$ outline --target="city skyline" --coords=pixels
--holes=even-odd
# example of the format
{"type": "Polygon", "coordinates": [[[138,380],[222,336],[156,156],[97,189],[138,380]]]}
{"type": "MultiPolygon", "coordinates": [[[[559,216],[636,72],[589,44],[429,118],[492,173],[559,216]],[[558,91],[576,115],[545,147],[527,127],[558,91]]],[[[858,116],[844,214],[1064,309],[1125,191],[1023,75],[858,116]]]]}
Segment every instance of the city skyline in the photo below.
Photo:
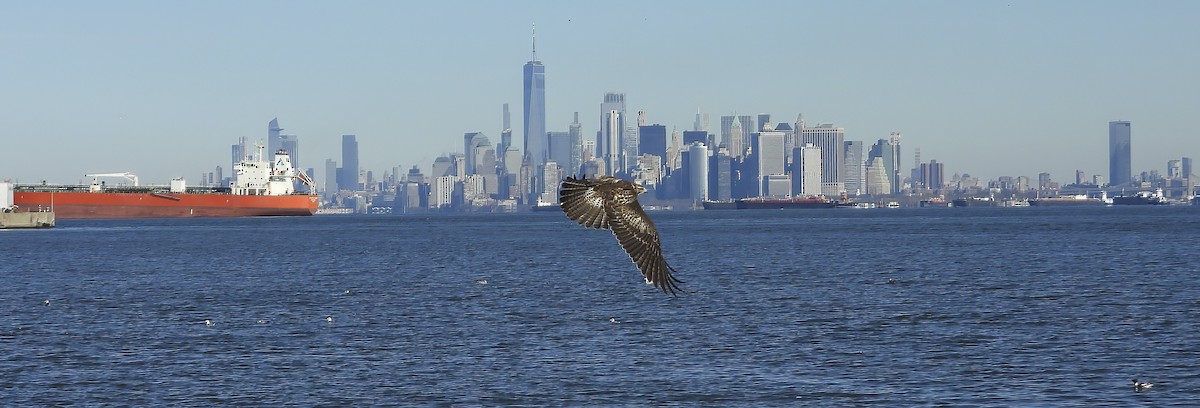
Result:
{"type": "Polygon", "coordinates": [[[939,2],[858,5],[776,4],[753,25],[761,30],[731,30],[720,24],[729,15],[722,3],[616,3],[616,7],[538,3],[516,5],[456,3],[408,8],[383,2],[337,5],[268,2],[190,5],[125,2],[110,4],[19,4],[0,17],[0,51],[13,56],[0,66],[0,75],[15,79],[0,102],[0,139],[10,151],[45,151],[45,140],[55,140],[55,150],[44,155],[13,155],[0,164],[0,179],[76,183],[88,172],[131,171],[156,184],[223,164],[231,140],[262,141],[262,123],[276,117],[303,143],[304,167],[319,168],[321,160],[338,158],[341,135],[355,134],[363,147],[360,168],[381,172],[394,167],[429,169],[437,155],[457,151],[464,133],[479,132],[498,140],[502,130],[500,105],[520,103],[517,66],[529,60],[529,25],[538,25],[538,59],[547,67],[545,131],[566,132],[578,111],[584,140],[595,134],[601,119],[590,114],[607,91],[626,95],[626,113],[646,111],[649,122],[680,130],[689,130],[698,110],[713,117],[767,113],[786,119],[802,112],[810,124],[832,123],[845,130],[845,139],[871,143],[896,131],[904,134],[903,175],[912,167],[914,149],[946,166],[946,173],[969,173],[982,179],[1050,173],[1055,181],[1069,182],[1077,168],[1089,174],[1108,174],[1105,122],[1134,121],[1132,171],[1165,170],[1166,161],[1200,154],[1200,134],[1189,113],[1200,104],[1200,85],[1191,73],[1200,62],[1186,39],[1198,36],[1186,16],[1200,7],[1188,2],[1141,4],[1083,2],[990,4],[939,2]],[[471,31],[447,22],[472,22],[471,31]],[[679,18],[679,7],[688,7],[690,18],[679,18]]]}

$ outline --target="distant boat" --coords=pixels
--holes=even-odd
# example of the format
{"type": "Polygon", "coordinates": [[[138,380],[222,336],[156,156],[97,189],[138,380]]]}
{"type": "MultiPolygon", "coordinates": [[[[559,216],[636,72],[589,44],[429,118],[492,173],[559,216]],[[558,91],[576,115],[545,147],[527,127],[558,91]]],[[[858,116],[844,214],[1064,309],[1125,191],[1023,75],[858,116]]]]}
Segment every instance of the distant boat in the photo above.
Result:
{"type": "Polygon", "coordinates": [[[924,200],[919,201],[919,206],[923,208],[944,208],[952,206],[952,202],[948,201],[941,197],[932,197],[932,198],[924,200]]]}
{"type": "Polygon", "coordinates": [[[1030,206],[1092,206],[1107,205],[1111,203],[1103,193],[1101,197],[1089,197],[1086,195],[1076,195],[1058,196],[1042,198],[1038,198],[1029,200],[1030,206]]]}
{"type": "Polygon", "coordinates": [[[1136,194],[1128,196],[1124,195],[1113,197],[1112,202],[1113,205],[1164,205],[1168,203],[1163,195],[1162,189],[1158,189],[1154,192],[1145,191],[1137,192],[1136,194]]]}
{"type": "Polygon", "coordinates": [[[737,209],[803,209],[834,208],[837,204],[836,202],[823,197],[811,196],[813,197],[799,197],[781,198],[759,197],[738,199],[734,202],[737,209]]]}
{"type": "Polygon", "coordinates": [[[714,200],[706,200],[702,202],[704,210],[730,210],[737,209],[736,202],[733,200],[722,200],[718,201],[714,200]]]}
{"type": "Polygon", "coordinates": [[[992,207],[996,206],[996,201],[990,197],[963,197],[952,200],[952,207],[992,207]]]}

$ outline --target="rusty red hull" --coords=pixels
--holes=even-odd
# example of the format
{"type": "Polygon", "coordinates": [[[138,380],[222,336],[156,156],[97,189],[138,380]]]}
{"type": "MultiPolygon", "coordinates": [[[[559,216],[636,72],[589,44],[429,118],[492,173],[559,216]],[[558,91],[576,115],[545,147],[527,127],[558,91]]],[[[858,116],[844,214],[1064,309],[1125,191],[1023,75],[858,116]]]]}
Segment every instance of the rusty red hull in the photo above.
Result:
{"type": "Polygon", "coordinates": [[[58,219],[150,218],[229,217],[274,216],[310,216],[315,214],[319,203],[317,197],[311,195],[263,196],[220,194],[119,193],[109,192],[42,192],[14,191],[13,202],[23,211],[53,210],[58,219]]]}

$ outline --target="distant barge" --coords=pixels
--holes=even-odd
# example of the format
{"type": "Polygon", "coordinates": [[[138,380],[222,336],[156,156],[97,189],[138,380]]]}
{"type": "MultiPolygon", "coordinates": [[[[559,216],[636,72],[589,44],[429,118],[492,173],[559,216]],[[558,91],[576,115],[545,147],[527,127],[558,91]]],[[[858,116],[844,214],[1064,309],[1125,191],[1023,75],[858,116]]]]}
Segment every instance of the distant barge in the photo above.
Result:
{"type": "Polygon", "coordinates": [[[753,198],[744,198],[735,200],[721,201],[704,201],[703,206],[705,210],[728,209],[804,209],[833,208],[837,206],[837,202],[821,197],[801,197],[781,198],[755,197],[753,198]]]}

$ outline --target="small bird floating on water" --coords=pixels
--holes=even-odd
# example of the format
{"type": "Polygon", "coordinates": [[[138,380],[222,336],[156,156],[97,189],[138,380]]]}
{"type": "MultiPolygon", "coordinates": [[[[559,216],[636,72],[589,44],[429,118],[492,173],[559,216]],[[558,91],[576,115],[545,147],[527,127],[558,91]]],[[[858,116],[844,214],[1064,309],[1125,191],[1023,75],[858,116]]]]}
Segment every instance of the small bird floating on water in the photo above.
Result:
{"type": "Polygon", "coordinates": [[[482,285],[486,285],[488,284],[488,280],[486,279],[477,279],[476,282],[477,284],[482,285]]]}
{"type": "Polygon", "coordinates": [[[613,324],[619,324],[620,322],[617,318],[613,317],[610,317],[609,322],[613,324]]]}
{"type": "Polygon", "coordinates": [[[205,319],[204,322],[207,328],[208,327],[213,327],[215,324],[209,319],[205,319]]]}
{"type": "Polygon", "coordinates": [[[325,319],[326,322],[332,323],[334,320],[332,316],[331,315],[327,315],[325,319]]]}
{"type": "Polygon", "coordinates": [[[1135,391],[1141,391],[1149,389],[1154,385],[1151,383],[1143,382],[1139,382],[1136,378],[1132,380],[1133,386],[1135,391]]]}

